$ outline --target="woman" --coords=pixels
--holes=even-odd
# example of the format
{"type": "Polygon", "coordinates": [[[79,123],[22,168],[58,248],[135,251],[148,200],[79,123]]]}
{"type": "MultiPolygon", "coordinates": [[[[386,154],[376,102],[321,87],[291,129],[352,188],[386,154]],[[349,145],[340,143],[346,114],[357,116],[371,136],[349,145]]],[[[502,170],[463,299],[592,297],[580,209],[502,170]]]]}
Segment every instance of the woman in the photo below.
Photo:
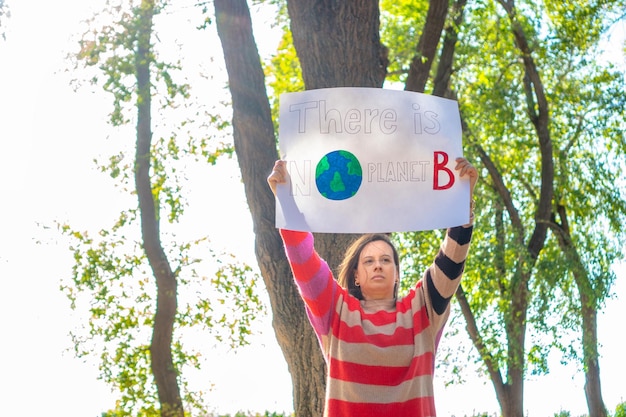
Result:
{"type": "MultiPolygon", "coordinates": [[[[399,267],[398,252],[385,234],[367,234],[356,240],[347,251],[339,273],[339,282],[335,281],[329,266],[319,256],[313,246],[313,234],[306,232],[280,230],[294,277],[306,306],[308,316],[319,340],[328,368],[324,416],[329,417],[422,417],[436,416],[433,389],[434,360],[438,342],[449,313],[450,300],[459,284],[468,252],[473,228],[473,211],[469,224],[448,229],[434,262],[425,272],[422,278],[407,295],[398,299],[399,267]]],[[[479,173],[465,158],[456,158],[456,168],[460,176],[469,176],[472,203],[474,189],[479,173]]],[[[275,195],[276,186],[287,182],[288,175],[284,161],[277,161],[267,181],[275,195]]]]}

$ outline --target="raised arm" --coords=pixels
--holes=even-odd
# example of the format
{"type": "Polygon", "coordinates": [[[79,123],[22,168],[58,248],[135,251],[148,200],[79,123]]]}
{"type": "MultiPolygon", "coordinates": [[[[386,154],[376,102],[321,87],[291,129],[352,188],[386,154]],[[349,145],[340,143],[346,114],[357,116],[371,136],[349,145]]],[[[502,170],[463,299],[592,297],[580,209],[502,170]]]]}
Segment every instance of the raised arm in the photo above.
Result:
{"type": "MultiPolygon", "coordinates": [[[[339,286],[335,280],[329,267],[314,249],[314,239],[312,233],[286,230],[281,229],[280,232],[290,266],[300,293],[307,307],[309,318],[321,342],[323,336],[327,335],[330,330],[332,312],[338,292],[339,286]]],[[[275,195],[277,185],[287,183],[288,177],[285,160],[277,160],[271,173],[267,179],[269,185],[275,195]]]]}
{"type": "Polygon", "coordinates": [[[448,229],[445,237],[432,265],[426,272],[424,277],[427,294],[429,299],[431,318],[437,328],[441,327],[447,316],[447,312],[450,301],[460,283],[469,249],[473,228],[474,212],[474,188],[478,179],[478,170],[464,158],[456,158],[456,168],[460,176],[468,176],[470,180],[470,223],[448,229]]]}

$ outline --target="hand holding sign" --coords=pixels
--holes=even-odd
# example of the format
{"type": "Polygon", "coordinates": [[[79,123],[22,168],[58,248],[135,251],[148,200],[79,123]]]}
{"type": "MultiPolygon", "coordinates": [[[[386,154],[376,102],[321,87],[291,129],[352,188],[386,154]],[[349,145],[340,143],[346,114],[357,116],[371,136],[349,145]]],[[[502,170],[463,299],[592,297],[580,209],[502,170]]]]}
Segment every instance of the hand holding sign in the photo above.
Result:
{"type": "Polygon", "coordinates": [[[456,163],[455,170],[459,171],[459,175],[461,178],[465,176],[469,177],[470,183],[470,197],[473,197],[474,188],[478,180],[478,171],[467,159],[463,158],[456,158],[456,163]]]}
{"type": "MultiPolygon", "coordinates": [[[[295,230],[348,233],[422,230],[448,227],[469,223],[469,178],[456,177],[454,159],[462,155],[460,119],[456,102],[416,93],[378,89],[354,88],[335,88],[284,94],[281,98],[280,149],[286,160],[279,163],[269,179],[270,186],[287,181],[287,187],[273,187],[277,195],[277,227],[295,230]]],[[[459,168],[461,174],[475,171],[464,159],[459,168]]]]}
{"type": "Polygon", "coordinates": [[[277,195],[277,184],[287,184],[288,174],[286,167],[286,162],[282,160],[275,161],[275,163],[272,171],[270,175],[267,179],[269,185],[274,195],[277,195]]]}

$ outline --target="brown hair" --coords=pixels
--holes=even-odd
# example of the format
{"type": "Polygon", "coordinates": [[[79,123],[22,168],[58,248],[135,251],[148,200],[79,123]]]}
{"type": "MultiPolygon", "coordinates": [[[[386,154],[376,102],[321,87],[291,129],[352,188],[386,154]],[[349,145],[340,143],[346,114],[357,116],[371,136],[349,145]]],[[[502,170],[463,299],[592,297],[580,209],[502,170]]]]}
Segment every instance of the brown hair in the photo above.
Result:
{"type": "MultiPolygon", "coordinates": [[[[386,243],[392,248],[394,261],[399,275],[399,256],[395,247],[387,234],[375,233],[377,234],[366,234],[354,241],[346,251],[343,261],[339,267],[338,280],[339,285],[347,289],[349,293],[360,300],[364,300],[360,287],[355,284],[355,273],[358,266],[360,255],[364,247],[371,242],[382,241],[386,243]]],[[[398,283],[396,283],[394,289],[394,298],[398,297],[398,283]]]]}

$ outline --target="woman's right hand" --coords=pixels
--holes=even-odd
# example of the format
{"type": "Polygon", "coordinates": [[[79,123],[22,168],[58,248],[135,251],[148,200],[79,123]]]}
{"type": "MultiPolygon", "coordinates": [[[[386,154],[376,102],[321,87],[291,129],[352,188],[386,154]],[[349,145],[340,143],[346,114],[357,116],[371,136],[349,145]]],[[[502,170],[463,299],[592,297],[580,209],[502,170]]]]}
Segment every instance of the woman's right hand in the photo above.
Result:
{"type": "Polygon", "coordinates": [[[287,183],[288,174],[286,167],[286,161],[282,160],[277,160],[270,175],[268,176],[267,181],[273,193],[276,195],[276,188],[277,184],[283,184],[287,183]]]}

